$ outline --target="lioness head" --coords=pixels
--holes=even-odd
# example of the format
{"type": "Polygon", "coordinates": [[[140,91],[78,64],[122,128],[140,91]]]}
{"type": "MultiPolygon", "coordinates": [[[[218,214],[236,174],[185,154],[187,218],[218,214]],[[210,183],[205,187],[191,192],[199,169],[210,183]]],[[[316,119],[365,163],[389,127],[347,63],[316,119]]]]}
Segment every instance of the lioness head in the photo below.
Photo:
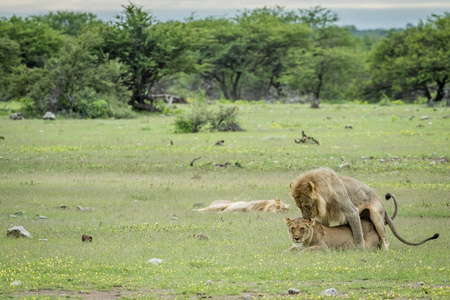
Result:
{"type": "Polygon", "coordinates": [[[319,205],[321,205],[322,201],[320,201],[319,195],[316,191],[314,183],[311,181],[306,182],[302,181],[293,181],[290,185],[291,191],[291,195],[294,199],[298,207],[302,212],[303,218],[308,219],[312,219],[320,214],[320,209],[319,205]]]}
{"type": "Polygon", "coordinates": [[[293,243],[296,244],[301,244],[305,242],[313,233],[313,226],[315,221],[313,220],[310,221],[305,219],[299,218],[292,219],[292,220],[286,217],[285,220],[288,231],[293,243]]]}
{"type": "Polygon", "coordinates": [[[281,201],[277,196],[275,199],[270,201],[267,205],[264,210],[272,212],[284,212],[289,210],[289,205],[286,204],[282,202],[281,201]]]}

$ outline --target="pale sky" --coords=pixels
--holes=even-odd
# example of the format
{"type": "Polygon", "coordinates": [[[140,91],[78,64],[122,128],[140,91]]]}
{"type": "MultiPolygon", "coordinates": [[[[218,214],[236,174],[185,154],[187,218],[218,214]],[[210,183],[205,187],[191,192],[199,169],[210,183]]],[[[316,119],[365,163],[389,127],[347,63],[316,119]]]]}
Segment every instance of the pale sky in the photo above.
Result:
{"type": "MultiPolygon", "coordinates": [[[[264,0],[154,0],[133,0],[132,2],[141,6],[146,10],[150,10],[156,18],[164,21],[170,19],[183,19],[190,16],[194,11],[199,18],[210,16],[234,16],[237,10],[260,8],[265,6],[272,7],[278,5],[290,10],[295,10],[300,8],[307,9],[316,6],[321,6],[336,12],[339,16],[343,25],[354,25],[361,29],[403,27],[408,23],[416,24],[420,19],[424,20],[433,13],[441,14],[445,11],[450,11],[450,0],[342,0],[278,0],[274,1],[264,0]]],[[[121,5],[128,5],[128,0],[0,0],[0,16],[9,17],[15,14],[21,16],[43,14],[56,10],[91,12],[103,19],[109,19],[122,11],[121,5]]]]}

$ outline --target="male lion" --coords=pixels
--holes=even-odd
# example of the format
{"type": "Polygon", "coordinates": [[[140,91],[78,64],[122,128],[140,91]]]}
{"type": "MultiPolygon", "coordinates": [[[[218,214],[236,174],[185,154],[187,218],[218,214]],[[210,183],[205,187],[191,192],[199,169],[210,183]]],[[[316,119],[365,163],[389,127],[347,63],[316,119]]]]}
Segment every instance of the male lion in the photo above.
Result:
{"type": "Polygon", "coordinates": [[[211,203],[208,207],[201,209],[195,209],[194,211],[206,212],[210,211],[233,212],[248,212],[252,211],[273,212],[275,213],[288,211],[290,206],[284,203],[277,197],[273,200],[258,200],[247,202],[234,202],[227,200],[218,200],[211,203]]]}
{"type": "Polygon", "coordinates": [[[332,170],[328,168],[318,168],[304,173],[290,183],[291,195],[302,212],[303,218],[308,219],[315,219],[319,221],[324,225],[328,226],[332,223],[336,223],[340,225],[349,224],[351,228],[355,242],[359,247],[364,248],[365,246],[360,218],[360,213],[364,210],[368,210],[370,215],[370,219],[373,223],[377,232],[381,239],[381,247],[387,251],[388,246],[385,231],[384,222],[386,214],[380,199],[373,189],[357,180],[347,176],[342,175],[338,175],[332,170]]]}

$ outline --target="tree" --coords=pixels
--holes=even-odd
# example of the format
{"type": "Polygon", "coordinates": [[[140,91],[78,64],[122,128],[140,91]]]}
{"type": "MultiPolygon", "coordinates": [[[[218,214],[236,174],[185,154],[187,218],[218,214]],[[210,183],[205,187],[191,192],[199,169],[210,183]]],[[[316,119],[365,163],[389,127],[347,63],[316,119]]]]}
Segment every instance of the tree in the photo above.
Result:
{"type": "Polygon", "coordinates": [[[57,56],[49,60],[44,68],[25,69],[22,78],[33,83],[24,85],[17,84],[26,87],[26,97],[22,98],[25,113],[32,116],[42,116],[46,111],[84,118],[113,117],[125,117],[129,116],[123,107],[127,105],[122,101],[130,95],[121,79],[123,65],[114,60],[102,61],[94,54],[101,41],[101,36],[94,32],[87,32],[76,37],[66,39],[64,44],[57,56]]]}
{"type": "Polygon", "coordinates": [[[64,34],[73,36],[77,35],[83,31],[86,27],[96,25],[102,24],[103,22],[97,19],[97,16],[91,13],[78,12],[64,11],[59,11],[55,12],[51,12],[45,15],[39,16],[33,16],[32,18],[35,22],[39,23],[43,23],[48,25],[52,28],[64,34]]]}
{"type": "Polygon", "coordinates": [[[31,19],[24,19],[13,16],[9,20],[3,19],[0,20],[0,37],[7,37],[20,45],[20,51],[19,51],[22,62],[29,68],[38,67],[43,67],[46,61],[58,52],[63,44],[63,37],[61,33],[53,29],[48,24],[42,24],[31,19]]]}
{"type": "Polygon", "coordinates": [[[271,87],[279,88],[278,77],[284,67],[284,61],[290,48],[303,46],[307,42],[309,32],[307,26],[291,23],[291,15],[284,12],[282,8],[277,7],[273,9],[264,8],[251,11],[246,10],[232,19],[218,18],[212,18],[196,21],[197,27],[202,29],[208,37],[200,50],[201,62],[207,68],[205,75],[218,83],[225,98],[234,100],[241,99],[244,85],[252,84],[266,96],[271,87]]]}
{"type": "Polygon", "coordinates": [[[176,22],[157,23],[151,14],[140,7],[131,3],[124,7],[124,15],[117,17],[117,21],[104,31],[105,42],[102,49],[112,59],[118,58],[127,68],[126,77],[126,83],[132,94],[131,98],[128,103],[135,109],[153,112],[159,110],[156,105],[157,100],[152,98],[152,88],[162,79],[180,72],[195,72],[195,59],[187,52],[195,46],[197,37],[196,33],[190,30],[188,24],[176,22]]]}
{"type": "Polygon", "coordinates": [[[16,67],[20,65],[20,58],[19,54],[20,47],[18,43],[12,40],[7,37],[0,37],[0,100],[9,100],[12,98],[9,88],[10,85],[9,78],[11,74],[16,67]]]}
{"type": "Polygon", "coordinates": [[[309,47],[298,49],[293,49],[290,53],[290,59],[292,67],[286,71],[283,78],[292,88],[297,89],[303,94],[312,95],[313,99],[318,102],[320,98],[331,99],[335,99],[343,96],[357,77],[361,76],[363,72],[363,54],[359,50],[357,38],[352,35],[347,28],[340,27],[334,24],[338,21],[338,16],[334,13],[326,9],[319,7],[308,10],[300,10],[297,17],[298,21],[306,24],[313,29],[312,41],[309,47]]]}
{"type": "Polygon", "coordinates": [[[416,91],[422,91],[427,98],[429,104],[441,101],[444,96],[444,90],[450,79],[450,12],[441,16],[435,15],[429,18],[427,23],[421,22],[415,27],[410,27],[401,32],[391,32],[386,39],[380,42],[374,49],[370,56],[370,67],[372,86],[381,93],[385,93],[394,98],[405,98],[410,94],[416,91]],[[434,97],[431,95],[435,91],[434,97]]]}

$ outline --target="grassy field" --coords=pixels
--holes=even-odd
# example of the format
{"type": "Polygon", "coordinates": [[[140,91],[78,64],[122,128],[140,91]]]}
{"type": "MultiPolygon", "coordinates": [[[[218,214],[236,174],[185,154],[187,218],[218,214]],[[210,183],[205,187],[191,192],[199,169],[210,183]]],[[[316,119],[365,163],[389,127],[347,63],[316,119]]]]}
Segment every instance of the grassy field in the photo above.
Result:
{"type": "MultiPolygon", "coordinates": [[[[240,123],[245,132],[173,134],[175,116],[149,115],[130,120],[34,120],[12,121],[5,112],[0,117],[0,180],[0,298],[72,298],[111,299],[123,297],[144,299],[163,298],[303,298],[320,299],[324,289],[335,288],[341,297],[352,299],[403,299],[407,298],[450,299],[449,213],[450,171],[450,128],[449,109],[408,105],[388,106],[366,105],[326,105],[317,110],[298,104],[240,105],[240,123]],[[289,194],[289,183],[302,172],[318,166],[325,166],[358,179],[374,188],[383,199],[386,192],[394,193],[399,203],[399,212],[394,222],[402,236],[411,241],[418,241],[437,232],[441,237],[418,247],[403,245],[388,229],[389,252],[348,250],[305,254],[284,252],[291,244],[284,223],[284,217],[298,217],[300,213],[289,194]],[[192,211],[194,204],[202,202],[206,205],[217,199],[244,200],[271,199],[277,196],[292,207],[287,214],[248,214],[200,213],[192,211]],[[25,226],[34,239],[13,239],[6,236],[7,229],[16,225],[25,226]],[[295,143],[302,131],[320,141],[320,145],[295,143]],[[81,243],[83,233],[93,236],[93,243],[81,243]],[[288,288],[300,289],[300,295],[288,295],[288,288]],[[78,211],[75,206],[92,207],[94,211],[78,211]],[[154,257],[164,262],[158,265],[147,262],[154,257]],[[218,140],[225,140],[224,146],[214,146],[218,140]],[[18,211],[25,211],[23,215],[11,217],[18,211]],[[214,166],[230,162],[227,167],[214,166]],[[41,221],[37,215],[49,217],[41,221]]],[[[391,215],[394,203],[385,201],[385,208],[391,215]]]]}

